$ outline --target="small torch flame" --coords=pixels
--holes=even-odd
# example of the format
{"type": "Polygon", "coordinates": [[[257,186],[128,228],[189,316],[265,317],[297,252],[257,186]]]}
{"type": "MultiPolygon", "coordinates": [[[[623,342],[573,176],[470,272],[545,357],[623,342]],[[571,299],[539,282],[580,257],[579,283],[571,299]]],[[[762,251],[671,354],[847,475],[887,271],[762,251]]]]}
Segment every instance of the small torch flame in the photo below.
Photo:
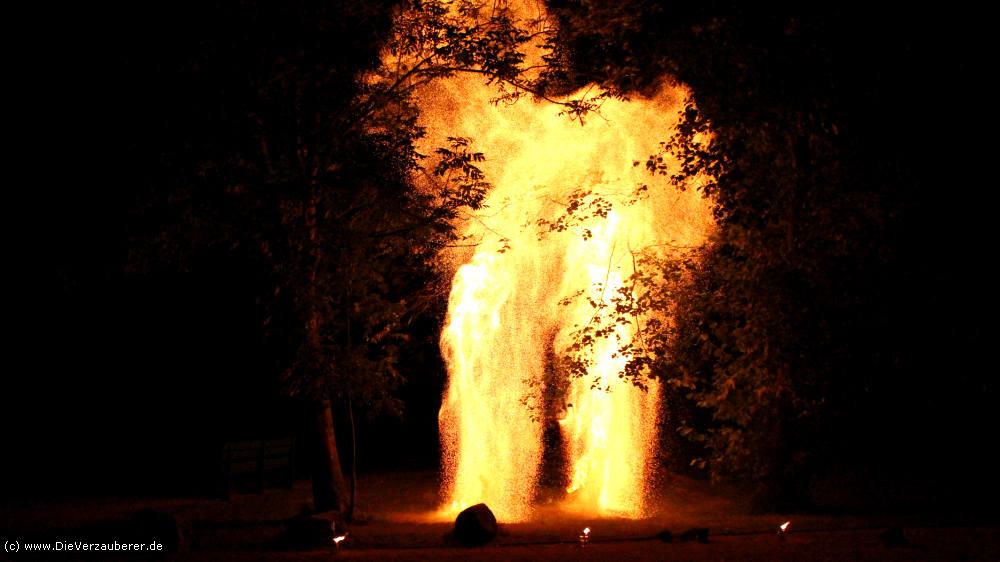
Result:
{"type": "Polygon", "coordinates": [[[591,528],[587,527],[582,530],[584,535],[589,535],[591,530],[589,529],[591,528]]]}
{"type": "Polygon", "coordinates": [[[786,532],[790,525],[790,521],[786,521],[786,522],[780,525],[779,526],[776,534],[778,539],[781,541],[785,541],[786,537],[786,532]]]}
{"type": "Polygon", "coordinates": [[[336,546],[339,547],[341,542],[345,540],[348,537],[345,535],[341,535],[333,538],[333,541],[336,546]]]}

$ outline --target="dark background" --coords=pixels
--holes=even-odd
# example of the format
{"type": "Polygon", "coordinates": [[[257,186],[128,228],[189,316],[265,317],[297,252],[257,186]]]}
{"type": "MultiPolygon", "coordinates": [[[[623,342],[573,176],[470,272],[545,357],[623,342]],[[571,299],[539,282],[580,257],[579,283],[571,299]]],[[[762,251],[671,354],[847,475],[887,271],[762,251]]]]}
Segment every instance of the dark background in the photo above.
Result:
{"type": "MultiPolygon", "coordinates": [[[[237,104],[249,81],[238,72],[291,43],[311,25],[300,20],[320,3],[302,2],[259,9],[238,2],[154,3],[138,6],[53,6],[51,12],[19,14],[27,31],[17,63],[24,111],[15,116],[22,176],[12,181],[7,238],[13,256],[6,269],[13,288],[6,294],[11,325],[0,397],[2,452],[0,496],[35,497],[108,494],[211,494],[218,481],[225,441],[293,436],[298,438],[297,473],[309,476],[309,417],[299,402],[284,395],[278,379],[290,356],[285,342],[264,330],[265,311],[258,296],[271,290],[266,272],[245,255],[199,250],[177,262],[154,263],[142,273],[132,273],[135,249],[168,218],[142,214],[160,175],[191,163],[185,156],[227,141],[224,114],[214,123],[203,119],[227,108],[211,106],[231,95],[237,104]],[[219,64],[208,73],[192,74],[191,62],[219,64]]],[[[436,353],[436,329],[428,325],[417,327],[416,352],[403,352],[409,383],[399,391],[408,406],[403,418],[357,416],[359,469],[436,468],[438,463],[437,414],[445,374],[436,353]]],[[[356,41],[370,43],[383,29],[355,29],[355,35],[333,33],[328,47],[363,63],[378,52],[356,52],[356,41]]],[[[335,412],[341,446],[349,448],[348,421],[342,408],[335,412]]]]}
{"type": "MultiPolygon", "coordinates": [[[[1,496],[35,497],[123,493],[204,493],[211,488],[224,440],[301,434],[306,423],[296,402],[280,394],[277,379],[289,351],[265,335],[257,294],[269,285],[263,273],[238,255],[197,254],[183,274],[166,267],[141,276],[124,271],[136,233],[152,225],[135,222],[146,189],[149,164],[199,132],[199,122],[183,122],[185,104],[197,104],[197,90],[183,90],[175,79],[175,65],[197,56],[206,36],[257,37],[263,46],[299,31],[293,18],[260,30],[233,16],[232,5],[144,4],[140,7],[94,9],[62,6],[18,16],[30,32],[15,45],[17,77],[8,87],[25,98],[12,109],[15,167],[8,172],[6,213],[8,334],[0,395],[1,496]]],[[[897,194],[899,219],[889,242],[895,264],[870,282],[883,289],[885,317],[877,328],[858,326],[857,341],[892,351],[896,380],[879,395],[880,414],[864,421],[888,425],[887,445],[904,450],[916,476],[965,484],[960,493],[994,492],[990,462],[996,430],[994,247],[993,173],[995,117],[989,30],[981,14],[951,12],[886,17],[863,13],[832,15],[803,41],[831,54],[829,69],[845,84],[866,86],[833,95],[856,122],[869,124],[856,135],[869,162],[883,160],[907,180],[897,194]]],[[[419,352],[407,363],[404,419],[360,419],[358,460],[363,470],[437,467],[436,416],[445,375],[433,352],[419,352]]],[[[658,35],[707,17],[704,13],[668,13],[647,32],[658,35]]],[[[756,44],[770,36],[770,20],[747,15],[745,42],[756,44]]],[[[419,330],[426,351],[436,345],[433,321],[419,330]]],[[[788,77],[793,67],[766,70],[788,77]]],[[[344,36],[342,48],[349,52],[352,38],[344,36]]]]}

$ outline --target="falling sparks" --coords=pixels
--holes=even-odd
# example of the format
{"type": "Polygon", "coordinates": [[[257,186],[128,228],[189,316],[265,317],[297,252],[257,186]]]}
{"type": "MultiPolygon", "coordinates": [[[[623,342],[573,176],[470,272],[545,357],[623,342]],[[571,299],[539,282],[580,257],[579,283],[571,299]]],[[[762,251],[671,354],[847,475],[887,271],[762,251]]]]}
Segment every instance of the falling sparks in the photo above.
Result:
{"type": "MultiPolygon", "coordinates": [[[[546,423],[558,422],[565,454],[566,507],[587,513],[642,517],[660,412],[659,384],[650,378],[641,389],[620,376],[639,331],[637,323],[615,322],[616,297],[635,296],[632,282],[637,256],[655,255],[667,246],[696,247],[704,242],[712,225],[710,203],[695,189],[678,191],[637,164],[671,135],[686,92],[681,86],[664,86],[655,96],[627,101],[605,99],[597,116],[584,125],[565,116],[553,104],[524,99],[515,104],[491,103],[497,92],[478,76],[460,75],[426,85],[420,95],[422,122],[428,133],[420,152],[430,155],[446,136],[471,138],[487,160],[478,164],[493,185],[481,210],[459,220],[466,247],[444,253],[454,272],[441,344],[449,376],[439,417],[443,451],[445,511],[452,515],[470,505],[484,501],[503,521],[529,519],[544,451],[542,435],[546,423]],[[586,349],[586,376],[573,376],[557,361],[578,339],[580,327],[595,324],[612,326],[586,349]],[[557,393],[563,407],[553,406],[552,393],[557,393]]],[[[592,87],[566,97],[571,99],[597,92],[592,87]]]]}

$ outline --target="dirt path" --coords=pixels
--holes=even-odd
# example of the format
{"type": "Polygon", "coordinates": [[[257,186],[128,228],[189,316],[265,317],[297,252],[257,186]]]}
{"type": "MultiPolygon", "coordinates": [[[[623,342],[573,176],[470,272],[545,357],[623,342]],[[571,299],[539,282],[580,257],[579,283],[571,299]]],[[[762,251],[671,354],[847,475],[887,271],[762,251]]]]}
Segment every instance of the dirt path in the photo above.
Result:
{"type": "Polygon", "coordinates": [[[274,544],[289,519],[310,503],[309,482],[299,482],[293,490],[271,490],[259,495],[239,495],[228,501],[209,499],[101,499],[7,505],[0,512],[0,529],[7,533],[57,536],[69,529],[124,517],[145,507],[169,513],[186,525],[190,538],[187,550],[172,559],[225,561],[276,560],[405,560],[923,560],[1000,560],[1000,527],[986,526],[962,518],[913,514],[851,516],[786,514],[752,515],[740,493],[677,477],[664,483],[648,519],[596,518],[565,512],[556,505],[539,505],[533,522],[501,524],[501,534],[491,546],[472,549],[449,546],[450,518],[435,515],[438,497],[435,473],[403,473],[365,476],[360,483],[359,500],[369,523],[352,527],[351,536],[338,551],[331,547],[305,551],[279,551],[274,544]],[[668,544],[652,538],[666,528],[676,536],[690,527],[706,527],[711,530],[708,544],[676,541],[668,544]],[[891,526],[902,527],[911,547],[888,548],[879,541],[879,533],[891,526]],[[785,541],[780,541],[773,530],[786,519],[793,522],[785,541]],[[576,541],[582,527],[592,528],[591,543],[582,548],[576,541]]]}
{"type": "Polygon", "coordinates": [[[1000,533],[995,529],[907,529],[906,534],[914,546],[888,549],[879,542],[879,530],[833,531],[791,534],[784,542],[771,535],[749,535],[712,537],[709,543],[664,543],[656,541],[634,541],[595,543],[582,547],[571,544],[547,545],[493,546],[472,549],[450,548],[343,549],[338,552],[322,551],[292,553],[208,552],[190,554],[179,558],[185,560],[211,560],[240,562],[261,560],[294,561],[328,560],[332,558],[346,560],[380,560],[403,561],[444,560],[495,560],[499,561],[560,560],[583,562],[590,561],[660,560],[721,561],[727,560],[768,561],[800,560],[823,561],[868,560],[886,561],[907,560],[996,560],[1000,552],[1000,533]]]}

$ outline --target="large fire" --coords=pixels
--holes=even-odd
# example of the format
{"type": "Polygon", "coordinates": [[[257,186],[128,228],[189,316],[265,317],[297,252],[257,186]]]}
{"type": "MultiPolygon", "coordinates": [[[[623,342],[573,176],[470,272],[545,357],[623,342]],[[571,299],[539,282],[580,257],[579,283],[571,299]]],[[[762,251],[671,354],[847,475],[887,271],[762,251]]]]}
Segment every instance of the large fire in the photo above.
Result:
{"type": "Polygon", "coordinates": [[[480,166],[493,186],[481,211],[464,218],[460,227],[470,248],[452,249],[446,256],[454,267],[447,322],[440,340],[450,375],[439,417],[444,459],[446,510],[451,513],[483,501],[504,521],[518,521],[530,517],[545,452],[542,432],[548,420],[558,420],[565,463],[565,506],[589,513],[642,517],[660,413],[659,385],[651,379],[643,390],[618,376],[629,355],[619,350],[637,335],[635,323],[620,323],[586,349],[591,354],[586,377],[570,377],[556,360],[575,340],[574,332],[589,323],[606,321],[614,296],[630,290],[637,255],[655,253],[662,247],[702,245],[712,225],[710,205],[694,188],[680,192],[638,165],[671,135],[685,92],[681,86],[664,86],[654,98],[627,101],[608,100],[584,125],[560,114],[558,105],[524,99],[512,105],[490,103],[497,90],[475,75],[461,75],[427,85],[420,95],[422,123],[428,131],[424,153],[428,154],[448,136],[468,137],[487,158],[480,166]],[[595,213],[587,203],[599,198],[611,204],[595,213]],[[574,200],[584,203],[567,216],[574,200]],[[648,192],[636,187],[648,183],[648,192]]]}

